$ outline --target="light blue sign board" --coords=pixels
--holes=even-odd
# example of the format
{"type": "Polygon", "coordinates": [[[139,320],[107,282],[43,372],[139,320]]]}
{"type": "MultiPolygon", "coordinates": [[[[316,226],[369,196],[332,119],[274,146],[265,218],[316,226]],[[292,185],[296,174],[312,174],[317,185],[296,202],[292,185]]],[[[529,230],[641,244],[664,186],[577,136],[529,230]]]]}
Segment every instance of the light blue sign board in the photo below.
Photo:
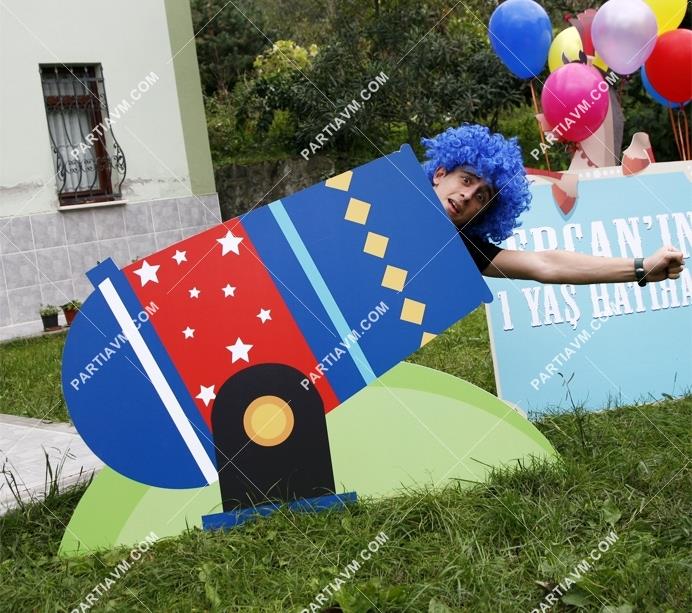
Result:
{"type": "Polygon", "coordinates": [[[550,183],[538,178],[532,186],[532,207],[520,217],[521,226],[500,246],[527,250],[566,249],[583,253],[631,258],[650,255],[664,244],[671,244],[685,253],[685,268],[680,279],[651,283],[641,289],[634,282],[587,285],[543,285],[536,282],[487,278],[494,300],[486,306],[499,396],[528,413],[539,414],[554,410],[569,410],[573,404],[594,410],[660,398],[665,394],[676,397],[692,390],[692,218],[692,166],[690,162],[654,164],[638,175],[623,177],[619,168],[591,170],[580,176],[576,206],[565,216],[553,201],[550,183]]]}

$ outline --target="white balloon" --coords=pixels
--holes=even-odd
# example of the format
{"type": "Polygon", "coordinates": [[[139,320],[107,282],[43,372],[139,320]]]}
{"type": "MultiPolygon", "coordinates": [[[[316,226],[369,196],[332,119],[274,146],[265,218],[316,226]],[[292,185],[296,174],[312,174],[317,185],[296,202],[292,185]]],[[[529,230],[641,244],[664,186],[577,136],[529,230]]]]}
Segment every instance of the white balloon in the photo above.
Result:
{"type": "Polygon", "coordinates": [[[649,6],[642,0],[608,0],[598,11],[593,21],[591,33],[595,49],[607,65],[619,74],[630,74],[638,70],[644,63],[652,52],[656,43],[658,27],[655,15],[649,6]]]}

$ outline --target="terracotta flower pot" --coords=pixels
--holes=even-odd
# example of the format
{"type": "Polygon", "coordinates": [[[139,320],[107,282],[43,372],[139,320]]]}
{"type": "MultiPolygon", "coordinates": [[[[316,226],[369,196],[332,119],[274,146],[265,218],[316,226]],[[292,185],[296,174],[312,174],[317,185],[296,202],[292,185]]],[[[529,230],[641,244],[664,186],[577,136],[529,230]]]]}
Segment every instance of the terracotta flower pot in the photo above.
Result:
{"type": "Polygon", "coordinates": [[[79,311],[79,309],[77,308],[72,308],[68,309],[63,309],[63,311],[66,321],[67,326],[70,326],[76,315],[79,311]]]}

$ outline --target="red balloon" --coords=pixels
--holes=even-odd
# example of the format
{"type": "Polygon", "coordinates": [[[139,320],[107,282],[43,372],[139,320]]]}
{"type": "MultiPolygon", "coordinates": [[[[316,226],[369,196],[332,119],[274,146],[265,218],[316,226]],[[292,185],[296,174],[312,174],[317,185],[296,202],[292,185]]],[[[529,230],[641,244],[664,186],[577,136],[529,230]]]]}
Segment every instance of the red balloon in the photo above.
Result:
{"type": "Polygon", "coordinates": [[[680,103],[686,102],[692,98],[692,31],[684,29],[677,29],[666,32],[659,36],[653,51],[645,63],[646,73],[653,88],[663,97],[673,102],[680,103]]]}

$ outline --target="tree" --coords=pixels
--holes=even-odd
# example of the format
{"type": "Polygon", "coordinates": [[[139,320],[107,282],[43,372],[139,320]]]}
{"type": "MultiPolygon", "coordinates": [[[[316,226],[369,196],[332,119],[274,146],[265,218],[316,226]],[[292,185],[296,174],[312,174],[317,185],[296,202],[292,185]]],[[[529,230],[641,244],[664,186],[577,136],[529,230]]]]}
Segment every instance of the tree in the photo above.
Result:
{"type": "Polygon", "coordinates": [[[278,38],[285,40],[291,40],[300,46],[307,47],[312,44],[321,46],[329,40],[332,35],[332,23],[336,8],[341,0],[255,0],[254,4],[262,14],[266,26],[276,32],[278,38]]]}
{"type": "Polygon", "coordinates": [[[300,146],[308,142],[340,111],[353,100],[374,76],[384,72],[389,79],[346,127],[330,139],[329,146],[346,152],[364,146],[373,149],[368,140],[378,146],[386,141],[393,127],[403,125],[406,129],[405,138],[416,145],[423,135],[463,121],[478,121],[492,114],[494,110],[522,103],[527,97],[527,87],[502,68],[490,48],[485,27],[476,15],[460,7],[450,11],[450,5],[444,1],[392,0],[369,2],[347,0],[336,7],[331,39],[320,50],[306,79],[297,79],[293,87],[294,96],[289,100],[290,108],[300,119],[297,137],[300,146]]]}
{"type": "MultiPolygon", "coordinates": [[[[218,92],[225,96],[231,91],[242,74],[251,69],[255,57],[271,44],[258,30],[265,31],[266,26],[261,15],[249,4],[241,2],[228,3],[223,0],[192,0],[191,8],[201,80],[204,94],[209,96],[218,92]]],[[[268,37],[273,38],[273,32],[266,32],[268,37]]]]}

